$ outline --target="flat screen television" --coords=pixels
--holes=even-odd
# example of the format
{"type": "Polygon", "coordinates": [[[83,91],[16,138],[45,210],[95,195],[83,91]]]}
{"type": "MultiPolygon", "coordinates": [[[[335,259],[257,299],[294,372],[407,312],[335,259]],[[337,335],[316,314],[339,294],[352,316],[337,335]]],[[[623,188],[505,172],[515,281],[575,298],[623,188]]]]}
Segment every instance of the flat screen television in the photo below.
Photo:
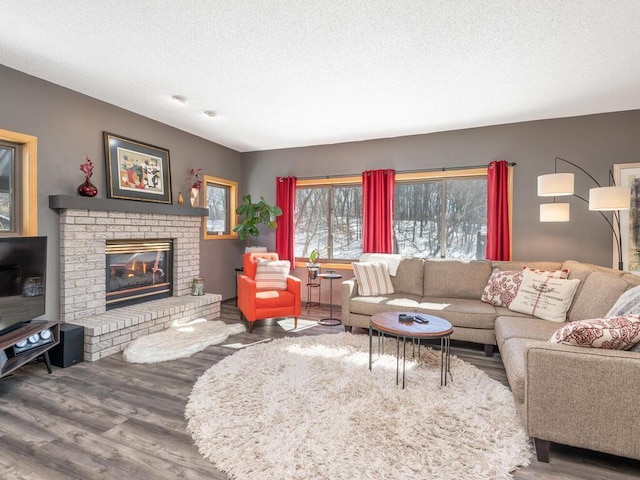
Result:
{"type": "Polygon", "coordinates": [[[5,237],[0,239],[0,334],[5,333],[45,313],[46,267],[47,237],[5,237]]]}

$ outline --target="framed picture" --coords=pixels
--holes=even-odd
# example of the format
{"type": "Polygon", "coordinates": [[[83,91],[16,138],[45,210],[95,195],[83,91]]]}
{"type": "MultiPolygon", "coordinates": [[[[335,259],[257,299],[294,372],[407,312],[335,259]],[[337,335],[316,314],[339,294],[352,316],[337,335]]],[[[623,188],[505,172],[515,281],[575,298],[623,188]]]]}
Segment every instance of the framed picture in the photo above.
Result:
{"type": "Polygon", "coordinates": [[[104,138],[107,180],[107,197],[112,198],[172,204],[170,165],[169,151],[165,149],[113,134],[104,131],[104,138]]]}
{"type": "MultiPolygon", "coordinates": [[[[622,250],[622,257],[624,269],[640,275],[640,163],[629,163],[627,164],[614,164],[614,178],[617,186],[628,186],[631,190],[631,204],[629,210],[620,211],[620,230],[622,250]]],[[[618,265],[617,250],[614,237],[614,266],[618,265]]]]}

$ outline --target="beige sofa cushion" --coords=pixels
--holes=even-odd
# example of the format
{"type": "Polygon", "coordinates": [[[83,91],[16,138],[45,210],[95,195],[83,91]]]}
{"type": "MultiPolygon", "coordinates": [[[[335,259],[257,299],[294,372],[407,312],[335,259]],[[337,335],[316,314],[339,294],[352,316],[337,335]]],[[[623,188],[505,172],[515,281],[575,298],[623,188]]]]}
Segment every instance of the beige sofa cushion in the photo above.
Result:
{"type": "Polygon", "coordinates": [[[615,303],[620,296],[626,291],[629,285],[622,277],[600,272],[601,271],[594,271],[587,276],[579,294],[575,298],[568,315],[568,320],[573,321],[598,318],[603,318],[615,303]]]}
{"type": "Polygon", "coordinates": [[[492,267],[497,268],[501,270],[521,270],[525,267],[542,270],[551,271],[560,270],[562,266],[562,262],[538,261],[525,262],[521,261],[492,261],[492,267]]]}
{"type": "Polygon", "coordinates": [[[557,330],[567,323],[561,323],[529,317],[499,316],[495,322],[495,334],[499,346],[505,341],[512,338],[523,338],[544,341],[548,341],[557,330]]]}
{"type": "Polygon", "coordinates": [[[382,296],[358,296],[351,299],[349,303],[350,312],[358,314],[367,315],[371,316],[377,313],[399,311],[407,311],[411,312],[415,310],[422,298],[406,294],[395,294],[382,296]]]}
{"type": "Polygon", "coordinates": [[[495,309],[492,305],[484,303],[478,300],[442,297],[424,297],[421,302],[417,305],[416,311],[433,315],[443,318],[451,323],[455,327],[463,327],[483,329],[493,329],[496,314],[495,309]]]}
{"type": "Polygon", "coordinates": [[[407,293],[412,295],[423,296],[424,280],[424,259],[415,257],[407,257],[401,259],[395,276],[391,276],[391,281],[396,293],[407,293]]]}
{"type": "Polygon", "coordinates": [[[430,259],[425,261],[424,288],[424,297],[433,297],[463,298],[479,300],[482,296],[484,289],[491,274],[491,262],[482,261],[438,260],[430,259]]]}

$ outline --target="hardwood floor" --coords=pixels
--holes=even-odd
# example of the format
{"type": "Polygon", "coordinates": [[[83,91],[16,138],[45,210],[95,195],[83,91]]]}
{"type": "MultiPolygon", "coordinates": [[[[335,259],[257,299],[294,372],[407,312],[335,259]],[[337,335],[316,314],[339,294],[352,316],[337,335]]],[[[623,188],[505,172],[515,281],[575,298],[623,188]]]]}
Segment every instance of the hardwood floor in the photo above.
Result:
{"type": "MultiPolygon", "coordinates": [[[[54,374],[48,375],[43,363],[27,365],[0,381],[0,479],[14,480],[103,479],[207,479],[220,480],[228,478],[199,455],[185,429],[184,410],[187,398],[196,379],[213,364],[235,351],[221,346],[213,346],[189,358],[152,365],[136,365],[124,363],[120,354],[92,363],[87,362],[65,369],[54,367],[54,374]]],[[[640,462],[553,444],[549,464],[540,463],[533,459],[531,466],[514,472],[515,479],[612,479],[640,478],[640,462]]],[[[244,333],[230,337],[227,343],[238,342],[246,343],[289,335],[312,335],[343,332],[343,327],[315,326],[297,333],[287,334],[272,320],[255,322],[253,334],[244,333]]],[[[493,378],[506,384],[506,377],[498,352],[491,358],[485,358],[482,346],[452,342],[452,353],[484,370],[493,378]]],[[[232,301],[222,304],[222,321],[237,322],[240,314],[232,301]]],[[[327,316],[327,310],[314,309],[308,314],[303,311],[303,318],[318,319],[327,316]]]]}

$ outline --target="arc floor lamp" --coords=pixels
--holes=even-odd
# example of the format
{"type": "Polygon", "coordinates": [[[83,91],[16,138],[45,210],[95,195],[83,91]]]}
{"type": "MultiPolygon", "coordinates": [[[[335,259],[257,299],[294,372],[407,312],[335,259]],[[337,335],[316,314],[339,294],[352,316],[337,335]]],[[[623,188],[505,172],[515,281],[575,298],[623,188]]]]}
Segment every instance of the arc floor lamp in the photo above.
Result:
{"type": "Polygon", "coordinates": [[[555,173],[538,176],[538,196],[545,197],[554,197],[554,203],[540,204],[540,222],[566,222],[570,220],[570,203],[555,203],[555,197],[572,195],[587,203],[590,211],[598,211],[608,224],[613,233],[618,255],[618,269],[623,270],[622,242],[620,224],[620,210],[628,210],[630,206],[630,188],[616,186],[611,170],[609,170],[609,186],[602,186],[595,178],[579,165],[559,157],[555,157],[555,173]],[[589,200],[574,193],[574,173],[558,173],[558,161],[565,162],[587,175],[597,186],[589,190],[589,200]],[[603,212],[611,210],[613,217],[613,223],[603,212]]]}

